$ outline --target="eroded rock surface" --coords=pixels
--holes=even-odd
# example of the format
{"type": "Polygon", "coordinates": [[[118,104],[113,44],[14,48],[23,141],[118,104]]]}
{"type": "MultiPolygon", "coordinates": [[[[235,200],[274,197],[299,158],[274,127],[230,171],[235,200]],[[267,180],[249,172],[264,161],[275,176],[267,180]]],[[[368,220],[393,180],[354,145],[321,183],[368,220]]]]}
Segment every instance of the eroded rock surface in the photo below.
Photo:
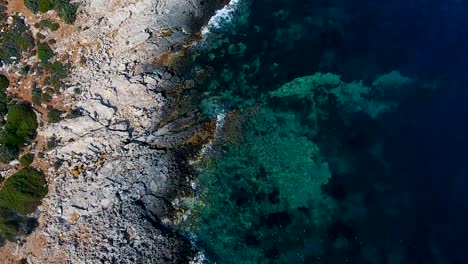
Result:
{"type": "Polygon", "coordinates": [[[58,139],[58,146],[46,155],[64,162],[58,170],[49,169],[50,191],[39,211],[41,227],[14,253],[20,258],[24,258],[30,263],[187,263],[194,254],[188,241],[161,223],[173,217],[172,199],[190,192],[190,176],[173,147],[191,137],[199,125],[190,117],[168,119],[174,100],[161,92],[173,89],[179,89],[191,82],[171,68],[156,63],[160,57],[181,50],[196,34],[218,5],[217,1],[186,0],[82,0],[75,25],[77,29],[69,38],[58,40],[58,54],[68,53],[73,66],[68,93],[70,99],[66,102],[78,116],[45,128],[39,134],[45,137],[58,139]],[[42,244],[31,250],[39,239],[42,244]],[[180,129],[190,125],[191,129],[180,129]],[[79,89],[80,95],[73,95],[79,89]]]}

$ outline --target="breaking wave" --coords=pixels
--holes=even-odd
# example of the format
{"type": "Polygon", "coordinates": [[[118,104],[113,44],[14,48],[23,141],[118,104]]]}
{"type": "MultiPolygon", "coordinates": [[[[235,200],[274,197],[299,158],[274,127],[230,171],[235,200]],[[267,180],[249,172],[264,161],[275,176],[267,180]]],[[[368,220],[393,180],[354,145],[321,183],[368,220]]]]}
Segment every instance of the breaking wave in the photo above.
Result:
{"type": "Polygon", "coordinates": [[[241,0],[231,0],[230,2],[221,9],[217,11],[213,17],[211,17],[208,23],[202,30],[202,36],[203,38],[207,36],[213,29],[218,29],[222,27],[225,23],[230,23],[234,17],[235,12],[239,6],[241,0]]]}

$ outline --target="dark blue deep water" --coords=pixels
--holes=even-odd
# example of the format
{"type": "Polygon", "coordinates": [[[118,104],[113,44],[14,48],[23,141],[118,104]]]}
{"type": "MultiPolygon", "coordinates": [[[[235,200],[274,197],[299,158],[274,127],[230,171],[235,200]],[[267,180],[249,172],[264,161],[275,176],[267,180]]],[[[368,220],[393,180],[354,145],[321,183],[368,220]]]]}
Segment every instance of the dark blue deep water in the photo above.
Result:
{"type": "Polygon", "coordinates": [[[224,117],[210,152],[197,167],[199,174],[199,199],[191,208],[193,212],[189,229],[198,237],[198,244],[210,261],[220,263],[343,263],[396,264],[467,263],[468,233],[468,106],[468,2],[460,0],[241,0],[233,19],[220,28],[211,30],[205,46],[192,55],[197,71],[203,70],[210,75],[198,90],[201,111],[209,118],[224,117]]]}

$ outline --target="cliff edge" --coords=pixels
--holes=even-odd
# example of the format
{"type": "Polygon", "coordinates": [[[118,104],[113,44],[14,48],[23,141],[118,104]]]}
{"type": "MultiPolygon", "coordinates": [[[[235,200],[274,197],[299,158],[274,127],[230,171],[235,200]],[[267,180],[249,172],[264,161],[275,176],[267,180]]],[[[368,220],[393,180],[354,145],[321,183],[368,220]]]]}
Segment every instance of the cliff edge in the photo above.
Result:
{"type": "MultiPolygon", "coordinates": [[[[191,175],[177,148],[203,129],[204,124],[192,114],[180,110],[181,91],[193,88],[197,81],[176,70],[186,51],[200,34],[202,27],[223,1],[181,0],[77,0],[79,7],[75,24],[62,29],[54,44],[55,52],[71,66],[64,93],[58,100],[67,113],[62,112],[61,121],[39,127],[38,138],[54,143],[45,154],[47,160],[56,166],[44,166],[50,191],[36,213],[40,226],[24,241],[17,245],[9,242],[0,252],[5,259],[30,263],[188,263],[195,253],[189,241],[165,224],[178,216],[171,203],[178,197],[191,193],[191,175]]],[[[34,21],[34,15],[23,9],[26,22],[34,21]]]]}

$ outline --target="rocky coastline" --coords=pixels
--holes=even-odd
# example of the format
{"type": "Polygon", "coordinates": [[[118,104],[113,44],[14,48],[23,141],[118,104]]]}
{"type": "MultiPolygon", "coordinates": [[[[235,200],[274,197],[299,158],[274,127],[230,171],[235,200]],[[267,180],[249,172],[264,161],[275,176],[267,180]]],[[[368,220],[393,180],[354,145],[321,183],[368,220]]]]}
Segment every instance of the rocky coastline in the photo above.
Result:
{"type": "Polygon", "coordinates": [[[67,79],[67,88],[60,102],[75,115],[60,122],[45,125],[38,130],[38,138],[54,138],[56,147],[46,153],[48,162],[60,161],[59,167],[45,166],[49,192],[35,214],[39,222],[38,228],[20,244],[8,243],[0,250],[0,257],[12,262],[35,263],[188,263],[197,255],[189,240],[171,229],[170,224],[179,214],[172,204],[178,197],[190,196],[193,191],[190,184],[193,179],[183,149],[205,142],[210,136],[211,124],[199,119],[189,102],[190,92],[184,92],[195,87],[198,79],[177,68],[183,64],[185,51],[199,38],[202,28],[217,9],[223,6],[224,1],[183,0],[80,0],[76,22],[67,29],[65,37],[56,39],[56,53],[66,58],[73,68],[67,79]]]}

